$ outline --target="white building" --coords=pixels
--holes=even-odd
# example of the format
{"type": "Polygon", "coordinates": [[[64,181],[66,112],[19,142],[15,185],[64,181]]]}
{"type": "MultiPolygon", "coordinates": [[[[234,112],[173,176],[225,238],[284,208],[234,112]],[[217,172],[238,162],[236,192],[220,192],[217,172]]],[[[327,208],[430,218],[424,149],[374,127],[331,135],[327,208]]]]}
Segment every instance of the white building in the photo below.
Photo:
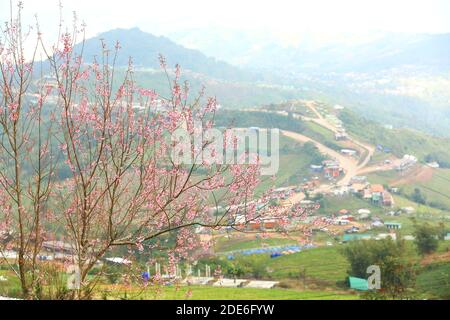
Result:
{"type": "Polygon", "coordinates": [[[351,156],[355,156],[357,153],[357,151],[356,150],[348,149],[341,149],[341,151],[340,152],[345,155],[351,156]]]}
{"type": "Polygon", "coordinates": [[[438,162],[430,162],[432,163],[427,163],[427,167],[428,166],[432,168],[440,168],[440,166],[438,162]]]}
{"type": "Polygon", "coordinates": [[[371,214],[371,211],[367,209],[359,209],[358,212],[358,214],[371,214]]]}

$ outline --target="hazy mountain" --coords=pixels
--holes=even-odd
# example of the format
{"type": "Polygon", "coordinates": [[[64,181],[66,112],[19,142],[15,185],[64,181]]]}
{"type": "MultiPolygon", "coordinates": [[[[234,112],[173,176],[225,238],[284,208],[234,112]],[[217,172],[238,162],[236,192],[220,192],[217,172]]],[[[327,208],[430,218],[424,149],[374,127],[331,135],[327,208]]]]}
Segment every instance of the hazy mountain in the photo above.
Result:
{"type": "Polygon", "coordinates": [[[214,29],[208,30],[197,29],[169,35],[176,41],[192,48],[196,48],[230,62],[263,73],[267,82],[289,85],[307,90],[309,96],[327,100],[330,103],[340,103],[356,110],[365,117],[384,123],[410,127],[441,135],[449,136],[448,128],[450,121],[450,34],[415,34],[374,32],[369,34],[344,34],[329,38],[319,34],[279,35],[272,33],[214,29]]]}
{"type": "MultiPolygon", "coordinates": [[[[407,67],[413,67],[418,69],[429,68],[434,71],[439,70],[450,70],[450,34],[426,35],[388,34],[374,42],[344,47],[335,46],[321,52],[321,57],[329,59],[329,63],[322,66],[332,69],[334,65],[337,71],[357,71],[366,72],[379,71],[389,69],[407,67]]],[[[315,57],[308,57],[313,61],[315,57]]]]}
{"type": "Polygon", "coordinates": [[[191,48],[197,49],[234,64],[263,70],[280,71],[306,72],[310,71],[347,72],[355,71],[364,72],[370,72],[403,67],[412,65],[417,68],[450,69],[450,34],[416,34],[384,33],[328,35],[313,34],[291,35],[278,35],[273,33],[249,32],[241,32],[237,30],[223,30],[219,29],[205,30],[197,30],[174,33],[169,36],[176,41],[191,48]]]}
{"type": "Polygon", "coordinates": [[[166,58],[168,66],[173,67],[176,63],[180,64],[183,69],[188,69],[194,72],[206,75],[214,78],[237,81],[253,81],[258,78],[253,74],[242,70],[225,62],[209,57],[197,50],[189,49],[177,44],[166,37],[160,36],[155,36],[149,33],[144,32],[137,28],[131,29],[117,29],[102,33],[95,37],[87,40],[84,47],[84,56],[87,61],[91,61],[94,56],[98,56],[101,49],[100,39],[104,39],[110,49],[114,48],[116,41],[120,42],[122,48],[116,62],[118,66],[127,66],[130,55],[133,59],[133,62],[136,67],[151,68],[159,69],[159,54],[161,54],[166,58]]]}
{"type": "Polygon", "coordinates": [[[100,39],[105,39],[111,49],[118,39],[122,46],[117,65],[127,65],[129,56],[133,57],[134,64],[142,69],[139,78],[142,83],[160,90],[161,76],[144,69],[159,69],[158,54],[166,56],[169,67],[179,63],[184,70],[189,69],[184,74],[196,89],[205,84],[209,95],[216,95],[222,105],[235,108],[265,104],[291,98],[318,98],[340,103],[359,111],[362,115],[380,122],[401,126],[407,126],[447,136],[450,119],[450,34],[435,35],[393,34],[376,33],[368,35],[350,35],[333,38],[323,38],[313,35],[304,35],[282,39],[276,34],[256,32],[243,33],[236,30],[185,31],[169,35],[182,46],[165,37],[158,37],[135,28],[126,30],[122,29],[111,30],[85,42],[85,57],[90,59],[100,51],[100,39]]]}
{"type": "MultiPolygon", "coordinates": [[[[173,67],[179,63],[182,68],[181,81],[188,80],[190,84],[193,96],[205,86],[205,96],[215,96],[223,107],[236,108],[251,107],[271,103],[279,103],[288,99],[298,98],[302,96],[302,91],[291,86],[274,85],[261,80],[265,79],[258,73],[241,68],[208,56],[197,50],[184,47],[163,36],[157,36],[144,32],[137,28],[132,29],[117,29],[105,32],[85,41],[83,55],[86,62],[92,62],[95,55],[98,59],[101,52],[101,39],[105,42],[109,50],[113,51],[116,41],[120,42],[121,49],[116,61],[116,66],[123,67],[128,65],[129,57],[132,57],[135,72],[134,77],[138,84],[145,87],[152,88],[162,95],[170,94],[166,76],[160,67],[159,57],[160,53],[165,57],[169,68],[173,67]]],[[[74,50],[81,51],[81,44],[78,44],[74,50]]],[[[112,56],[109,62],[112,63],[112,56]]]]}

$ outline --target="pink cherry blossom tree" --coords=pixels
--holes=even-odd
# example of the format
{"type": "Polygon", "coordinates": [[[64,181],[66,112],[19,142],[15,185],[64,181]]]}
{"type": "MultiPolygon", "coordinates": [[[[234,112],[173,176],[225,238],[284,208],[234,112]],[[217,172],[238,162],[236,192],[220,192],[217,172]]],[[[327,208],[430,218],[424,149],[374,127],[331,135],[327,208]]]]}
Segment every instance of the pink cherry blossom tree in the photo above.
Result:
{"type": "Polygon", "coordinates": [[[83,55],[84,28],[77,28],[76,20],[72,32],[60,33],[58,43],[49,48],[45,46],[38,27],[34,52],[43,51],[47,59],[43,64],[40,76],[36,69],[35,54],[30,58],[25,51],[28,34],[24,32],[21,20],[22,5],[20,2],[16,14],[2,31],[2,40],[0,44],[1,98],[0,121],[1,128],[0,155],[1,210],[0,233],[2,242],[1,253],[9,248],[18,249],[18,274],[24,296],[31,298],[41,275],[38,259],[42,243],[46,239],[62,239],[71,244],[75,253],[72,262],[80,272],[80,287],[77,293],[79,299],[87,296],[95,283],[88,281],[88,272],[113,247],[126,246],[140,249],[145,242],[173,232],[177,233],[176,249],[170,255],[172,262],[186,254],[197,243],[192,228],[199,226],[210,228],[233,225],[233,218],[237,212],[244,212],[249,220],[255,217],[254,191],[259,181],[258,165],[239,165],[197,161],[212,142],[207,139],[192,147],[190,155],[193,163],[175,163],[171,152],[180,143],[170,138],[177,129],[184,128],[188,133],[187,140],[194,140],[201,130],[212,128],[216,104],[215,98],[205,98],[203,94],[191,95],[188,83],[180,83],[180,66],[171,71],[167,68],[164,58],[160,57],[161,67],[167,76],[170,93],[168,97],[161,96],[149,88],[142,88],[135,82],[132,60],[125,70],[117,70],[115,62],[121,48],[118,42],[111,51],[105,43],[99,44],[99,56],[92,64],[85,63],[83,55]],[[220,214],[212,214],[211,208],[220,206],[228,209],[220,214]],[[74,46],[81,34],[82,39],[76,50],[74,46]],[[43,71],[50,72],[52,78],[44,77],[43,71]],[[70,172],[62,178],[59,172],[70,172]]]}
{"type": "MultiPolygon", "coordinates": [[[[185,128],[189,134],[188,139],[193,140],[198,133],[194,123],[201,123],[200,129],[211,128],[216,105],[215,99],[202,99],[202,93],[190,100],[188,83],[179,84],[180,68],[176,66],[172,80],[162,57],[161,66],[168,76],[171,93],[169,97],[162,97],[150,89],[139,87],[133,78],[133,68],[131,60],[122,77],[116,74],[115,60],[121,48],[117,43],[112,51],[102,42],[100,60],[88,66],[73,48],[76,33],[63,35],[60,46],[49,57],[58,85],[59,99],[57,106],[61,131],[57,134],[65,165],[71,173],[70,177],[57,183],[52,193],[52,205],[63,215],[65,223],[65,234],[70,243],[74,244],[77,265],[80,271],[82,287],[88,287],[87,274],[98,260],[110,249],[117,246],[135,246],[140,249],[144,242],[179,230],[178,249],[183,248],[194,240],[193,226],[201,226],[211,228],[229,225],[231,217],[237,213],[237,205],[253,202],[255,188],[258,183],[259,169],[257,165],[232,165],[194,161],[180,164],[173,161],[172,152],[178,142],[171,140],[172,135],[177,129],[185,128]],[[218,216],[211,214],[210,206],[229,207],[224,213],[218,216]]],[[[191,159],[200,158],[211,141],[204,141],[191,149],[191,159]]],[[[247,217],[255,214],[255,207],[245,205],[247,217]]]]}
{"type": "Polygon", "coordinates": [[[22,4],[19,2],[16,14],[12,14],[10,19],[1,30],[0,41],[0,198],[0,260],[7,262],[3,251],[13,248],[17,250],[18,256],[18,269],[11,265],[12,270],[17,274],[20,280],[24,296],[28,296],[31,289],[39,278],[36,272],[37,258],[45,235],[44,226],[48,219],[49,209],[47,205],[52,187],[56,162],[52,150],[52,140],[53,124],[43,122],[43,115],[49,91],[43,82],[35,82],[34,73],[35,59],[39,41],[36,37],[30,51],[25,48],[25,42],[30,39],[34,33],[31,28],[25,29],[21,23],[22,4]]]}
{"type": "MultiPolygon", "coordinates": [[[[70,32],[60,32],[56,44],[49,46],[43,41],[38,25],[32,30],[23,30],[21,19],[22,3],[1,32],[0,39],[0,208],[0,260],[9,263],[3,254],[9,249],[18,250],[17,269],[11,264],[20,280],[24,298],[34,298],[35,288],[46,281],[45,269],[38,259],[44,240],[59,239],[71,245],[73,253],[68,262],[79,270],[80,282],[75,298],[89,298],[97,282],[88,277],[89,271],[109,252],[118,246],[141,251],[152,240],[171,235],[176,237],[174,246],[168,253],[169,266],[173,269],[179,259],[186,259],[199,244],[194,228],[199,227],[209,228],[232,227],[240,231],[244,222],[235,220],[238,215],[245,217],[244,224],[259,219],[264,215],[281,218],[282,223],[289,224],[287,209],[267,206],[261,211],[260,206],[269,202],[269,191],[256,199],[255,190],[260,180],[259,162],[245,165],[211,160],[220,150],[213,149],[214,139],[202,133],[213,127],[217,101],[213,98],[204,97],[203,92],[191,93],[189,83],[180,81],[181,67],[168,68],[164,58],[160,56],[160,65],[167,77],[168,96],[161,95],[150,88],[141,87],[135,80],[132,58],[126,67],[116,66],[121,44],[99,43],[99,53],[90,64],[84,55],[84,26],[79,27],[76,18],[70,32]],[[174,150],[187,150],[179,146],[190,145],[184,156],[191,160],[183,163],[174,160],[174,150]],[[183,142],[172,138],[179,129],[187,133],[183,142]],[[37,52],[44,53],[45,60],[39,63],[35,61],[37,52]],[[31,55],[27,50],[29,41],[35,41],[31,55]]],[[[236,147],[236,138],[229,136],[223,140],[223,148],[236,147]]],[[[305,216],[305,210],[291,215],[305,216]]]]}

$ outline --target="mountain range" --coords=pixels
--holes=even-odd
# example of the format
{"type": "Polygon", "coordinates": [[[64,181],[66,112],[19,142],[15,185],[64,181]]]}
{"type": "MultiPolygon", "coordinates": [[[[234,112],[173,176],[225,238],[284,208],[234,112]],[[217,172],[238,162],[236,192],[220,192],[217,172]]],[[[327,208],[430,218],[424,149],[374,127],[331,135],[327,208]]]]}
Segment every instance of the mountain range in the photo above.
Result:
{"type": "Polygon", "coordinates": [[[194,30],[174,33],[170,36],[180,44],[197,49],[233,64],[259,69],[270,70],[286,70],[297,72],[319,71],[338,72],[370,72],[407,66],[426,67],[438,69],[450,69],[450,34],[418,34],[392,33],[346,34],[333,37],[319,34],[297,35],[296,41],[289,43],[280,40],[278,35],[216,29],[208,30],[194,30]]]}
{"type": "Polygon", "coordinates": [[[109,48],[113,48],[117,40],[120,42],[121,49],[115,64],[119,66],[124,66],[128,65],[129,57],[133,57],[133,63],[135,67],[160,69],[159,54],[163,55],[169,68],[173,68],[177,64],[181,65],[183,69],[188,69],[193,72],[206,75],[215,78],[236,81],[252,81],[257,80],[257,76],[250,72],[241,70],[241,69],[230,64],[212,57],[208,57],[198,50],[186,48],[178,44],[163,36],[157,36],[143,31],[138,28],[130,29],[116,29],[105,32],[98,35],[85,41],[84,46],[84,56],[87,61],[92,61],[93,57],[99,54],[101,47],[100,40],[104,40],[109,48]]]}
{"type": "Polygon", "coordinates": [[[110,30],[85,41],[84,57],[89,63],[101,50],[100,39],[104,39],[110,49],[119,40],[122,48],[116,62],[117,66],[127,66],[130,55],[136,68],[136,76],[144,85],[163,91],[163,75],[154,70],[160,70],[158,57],[160,53],[166,58],[169,68],[180,63],[185,79],[191,81],[194,91],[206,85],[208,95],[215,95],[224,107],[241,108],[281,102],[290,99],[303,98],[324,100],[345,105],[376,121],[402,127],[411,127],[435,134],[449,136],[448,127],[450,119],[450,34],[395,34],[377,33],[368,35],[346,36],[319,41],[320,37],[311,35],[298,39],[297,43],[287,44],[279,41],[274,35],[261,33],[252,34],[238,31],[204,30],[189,30],[170,35],[176,42],[167,37],[154,35],[135,28],[110,30]]]}

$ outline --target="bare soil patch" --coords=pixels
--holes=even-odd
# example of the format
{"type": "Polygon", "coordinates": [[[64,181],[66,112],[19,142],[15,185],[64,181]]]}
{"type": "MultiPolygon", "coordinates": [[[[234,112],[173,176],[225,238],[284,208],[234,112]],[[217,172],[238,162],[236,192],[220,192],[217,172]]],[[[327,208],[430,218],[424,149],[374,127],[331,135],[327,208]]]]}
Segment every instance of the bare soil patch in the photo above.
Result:
{"type": "Polygon", "coordinates": [[[417,166],[411,170],[404,173],[404,176],[397,180],[392,183],[391,186],[397,186],[414,183],[426,182],[431,180],[433,176],[433,169],[427,166],[417,166]]]}

